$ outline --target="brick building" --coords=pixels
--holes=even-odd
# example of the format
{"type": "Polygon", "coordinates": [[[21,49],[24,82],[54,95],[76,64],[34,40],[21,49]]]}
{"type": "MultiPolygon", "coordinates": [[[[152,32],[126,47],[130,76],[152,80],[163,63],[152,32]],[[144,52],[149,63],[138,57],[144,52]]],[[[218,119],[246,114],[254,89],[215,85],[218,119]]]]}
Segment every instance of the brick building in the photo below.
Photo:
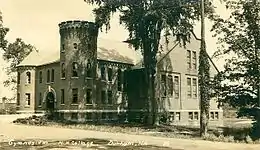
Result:
{"type": "MultiPolygon", "coordinates": [[[[60,51],[50,51],[50,53],[33,52],[18,65],[17,104],[20,112],[43,112],[47,110],[53,110],[57,112],[61,118],[80,121],[111,121],[118,120],[118,117],[134,116],[136,118],[142,118],[142,114],[145,106],[143,90],[144,89],[143,78],[143,70],[141,58],[127,43],[101,39],[98,38],[98,30],[94,23],[83,21],[67,21],[59,24],[60,36],[60,51]],[[134,55],[129,55],[126,51],[134,55]]],[[[200,42],[192,38],[185,48],[176,46],[170,53],[166,54],[176,43],[172,40],[167,46],[161,42],[163,51],[159,57],[157,78],[160,84],[158,84],[160,89],[159,96],[160,106],[159,108],[161,112],[167,112],[171,115],[169,118],[173,124],[199,124],[199,105],[198,82],[198,58],[200,42]]],[[[217,103],[213,100],[211,100],[211,123],[222,124],[223,111],[217,107],[217,103]]],[[[211,60],[211,77],[217,73],[217,69],[211,60]]]]}

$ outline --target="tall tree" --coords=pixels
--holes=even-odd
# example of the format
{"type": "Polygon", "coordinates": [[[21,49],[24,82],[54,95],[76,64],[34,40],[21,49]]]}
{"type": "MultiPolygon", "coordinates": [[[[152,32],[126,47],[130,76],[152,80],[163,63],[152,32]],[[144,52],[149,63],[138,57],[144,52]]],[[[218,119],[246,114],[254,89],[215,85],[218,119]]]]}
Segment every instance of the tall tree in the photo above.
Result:
{"type": "Polygon", "coordinates": [[[4,86],[9,87],[11,86],[12,90],[14,90],[16,89],[16,85],[15,87],[17,81],[16,76],[16,66],[27,56],[35,49],[32,45],[28,44],[25,43],[21,38],[17,38],[13,43],[9,43],[5,38],[6,34],[8,33],[9,29],[3,26],[3,23],[2,18],[0,13],[0,49],[3,53],[3,59],[8,62],[9,66],[6,68],[6,72],[8,76],[8,79],[4,81],[4,86]]]}
{"type": "MultiPolygon", "coordinates": [[[[200,6],[198,1],[188,0],[122,0],[109,0],[105,1],[101,0],[84,0],[88,3],[99,7],[93,10],[96,17],[96,22],[101,28],[104,24],[107,31],[110,27],[110,19],[112,14],[116,12],[120,12],[120,24],[123,24],[129,32],[129,36],[128,41],[132,41],[131,42],[136,50],[141,50],[144,60],[144,64],[146,76],[147,98],[148,110],[150,118],[148,121],[149,124],[158,124],[159,122],[157,105],[158,101],[155,95],[155,85],[156,63],[157,63],[156,56],[158,51],[158,47],[162,32],[167,31],[174,37],[177,37],[177,40],[182,42],[185,46],[190,37],[190,31],[192,31],[195,24],[195,21],[200,19],[200,6]]],[[[206,14],[211,14],[207,16],[212,18],[213,10],[212,4],[207,1],[205,6],[206,14]]]]}
{"type": "Polygon", "coordinates": [[[259,13],[260,5],[259,1],[255,0],[225,0],[226,7],[231,11],[229,18],[225,20],[220,18],[216,19],[212,29],[215,33],[221,46],[215,55],[215,56],[232,55],[232,57],[229,57],[226,62],[224,71],[219,75],[220,79],[224,82],[217,88],[222,96],[222,102],[230,104],[230,105],[239,109],[238,113],[238,117],[244,116],[248,116],[252,117],[257,120],[253,127],[255,128],[252,133],[254,137],[260,137],[260,119],[258,114],[256,113],[260,110],[256,108],[260,103],[260,90],[259,92],[260,84],[260,72],[259,68],[260,62],[259,58],[260,46],[260,26],[259,22],[260,20],[259,13]]]}

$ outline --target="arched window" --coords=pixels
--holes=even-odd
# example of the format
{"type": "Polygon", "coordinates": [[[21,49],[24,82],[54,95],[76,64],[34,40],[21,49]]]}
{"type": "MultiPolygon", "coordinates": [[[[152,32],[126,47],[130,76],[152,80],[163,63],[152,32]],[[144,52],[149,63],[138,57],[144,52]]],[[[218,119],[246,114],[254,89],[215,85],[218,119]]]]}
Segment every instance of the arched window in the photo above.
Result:
{"type": "Polygon", "coordinates": [[[50,70],[48,70],[47,73],[47,83],[51,82],[50,81],[50,70]]]}
{"type": "Polygon", "coordinates": [[[72,65],[72,77],[78,77],[78,64],[75,62],[73,62],[72,65]]]}
{"type": "Polygon", "coordinates": [[[26,72],[26,78],[27,76],[26,83],[29,84],[31,83],[31,73],[30,72],[26,72]]]}
{"type": "Polygon", "coordinates": [[[92,76],[91,73],[92,75],[91,70],[91,64],[90,60],[88,60],[87,67],[87,77],[91,77],[92,76]]]}
{"type": "Polygon", "coordinates": [[[65,65],[66,64],[62,63],[61,68],[62,73],[61,71],[61,77],[64,78],[65,78],[66,74],[65,69],[65,65]]]}

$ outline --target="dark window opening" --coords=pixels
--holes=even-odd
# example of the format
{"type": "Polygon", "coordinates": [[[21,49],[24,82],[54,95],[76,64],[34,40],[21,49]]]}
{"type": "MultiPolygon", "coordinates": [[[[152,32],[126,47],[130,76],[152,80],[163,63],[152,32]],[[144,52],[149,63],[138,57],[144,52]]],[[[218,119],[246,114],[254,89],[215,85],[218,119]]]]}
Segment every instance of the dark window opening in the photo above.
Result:
{"type": "Polygon", "coordinates": [[[63,63],[62,62],[61,71],[62,69],[61,77],[64,78],[65,78],[66,72],[65,68],[65,64],[63,63]]]}
{"type": "Polygon", "coordinates": [[[86,120],[92,120],[92,113],[88,113],[90,112],[86,113],[86,117],[85,115],[86,120]]]}
{"type": "Polygon", "coordinates": [[[106,91],[101,91],[101,100],[102,104],[106,104],[106,91]]]}
{"type": "Polygon", "coordinates": [[[210,119],[212,119],[213,121],[214,117],[214,112],[210,112],[210,119]]]}
{"type": "Polygon", "coordinates": [[[189,112],[189,120],[193,120],[193,112],[189,112]]]}
{"type": "Polygon", "coordinates": [[[193,69],[197,69],[197,61],[196,52],[193,52],[192,61],[193,59],[193,69]]]}
{"type": "Polygon", "coordinates": [[[62,51],[65,51],[65,44],[62,44],[62,51]]]}
{"type": "Polygon", "coordinates": [[[39,93],[39,106],[43,105],[42,104],[42,93],[39,93]]]}
{"type": "Polygon", "coordinates": [[[30,84],[31,82],[31,73],[30,72],[26,72],[27,80],[27,84],[30,84]]]}
{"type": "Polygon", "coordinates": [[[86,103],[88,104],[92,104],[92,90],[91,89],[87,89],[86,96],[86,103]]]}
{"type": "Polygon", "coordinates": [[[20,72],[18,72],[17,79],[17,83],[20,84],[20,75],[21,77],[20,72]]]}
{"type": "Polygon", "coordinates": [[[51,74],[51,82],[54,82],[54,78],[55,74],[54,69],[52,69],[51,74]]]}
{"type": "Polygon", "coordinates": [[[194,112],[194,119],[199,120],[199,117],[198,112],[194,112]]]}
{"type": "Polygon", "coordinates": [[[173,94],[173,79],[172,75],[168,75],[168,93],[171,97],[173,94]]]}
{"type": "Polygon", "coordinates": [[[175,93],[175,98],[179,98],[179,77],[178,76],[174,76],[174,80],[175,90],[174,89],[175,93]]]}
{"type": "Polygon", "coordinates": [[[162,91],[162,96],[164,96],[165,98],[166,94],[166,90],[167,92],[166,87],[166,75],[161,75],[162,91]]]}
{"type": "Polygon", "coordinates": [[[78,47],[77,43],[74,43],[73,45],[74,49],[78,49],[78,47]]]}
{"type": "Polygon", "coordinates": [[[74,104],[78,102],[78,89],[76,88],[74,89],[72,89],[72,103],[74,103],[74,104]]]}
{"type": "Polygon", "coordinates": [[[26,102],[28,103],[26,103],[29,107],[31,98],[30,93],[26,93],[25,95],[26,97],[26,102]]]}
{"type": "Polygon", "coordinates": [[[18,93],[17,96],[17,104],[19,107],[20,103],[20,93],[18,93]]]}
{"type": "Polygon", "coordinates": [[[102,80],[106,80],[105,67],[103,66],[101,66],[101,78],[102,80]]]}
{"type": "Polygon", "coordinates": [[[187,61],[188,69],[191,69],[191,51],[189,50],[187,50],[187,61]]]}
{"type": "Polygon", "coordinates": [[[217,112],[215,112],[215,119],[219,119],[219,113],[217,112]]]}
{"type": "Polygon", "coordinates": [[[193,81],[193,97],[196,98],[197,98],[197,79],[194,78],[193,81]]]}
{"type": "Polygon", "coordinates": [[[40,71],[39,74],[39,83],[42,83],[42,71],[40,71]]]}
{"type": "Polygon", "coordinates": [[[176,120],[181,120],[180,112],[176,112],[176,116],[175,114],[176,120]]]}
{"type": "Polygon", "coordinates": [[[109,91],[107,92],[108,96],[108,104],[112,104],[112,91],[109,91]]]}
{"type": "Polygon", "coordinates": [[[118,83],[117,81],[118,85],[117,83],[118,87],[118,91],[122,91],[122,73],[121,69],[118,69],[118,75],[117,79],[118,83]]]}
{"type": "Polygon", "coordinates": [[[112,72],[113,74],[112,68],[108,68],[108,81],[112,81],[112,75],[113,77],[112,72]]]}
{"type": "Polygon", "coordinates": [[[75,62],[73,62],[72,67],[72,77],[78,77],[78,64],[75,62]]]}
{"type": "Polygon", "coordinates": [[[91,77],[92,75],[91,67],[91,63],[88,59],[87,68],[87,77],[91,77]]]}
{"type": "Polygon", "coordinates": [[[61,104],[64,104],[65,102],[65,94],[64,89],[61,89],[61,104]]]}
{"type": "Polygon", "coordinates": [[[191,94],[192,96],[191,91],[191,78],[187,78],[187,94],[188,98],[191,98],[191,94]]]}
{"type": "Polygon", "coordinates": [[[78,113],[72,113],[71,115],[71,119],[74,120],[78,120],[78,113]]]}
{"type": "Polygon", "coordinates": [[[47,74],[47,83],[51,82],[50,81],[50,71],[48,69],[47,74]]]}

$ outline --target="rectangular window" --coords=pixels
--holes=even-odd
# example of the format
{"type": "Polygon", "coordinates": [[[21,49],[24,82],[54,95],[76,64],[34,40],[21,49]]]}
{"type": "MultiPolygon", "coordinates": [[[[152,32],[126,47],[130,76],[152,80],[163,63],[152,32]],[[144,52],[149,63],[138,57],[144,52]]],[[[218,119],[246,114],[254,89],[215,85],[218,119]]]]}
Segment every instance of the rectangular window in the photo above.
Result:
{"type": "Polygon", "coordinates": [[[170,112],[169,121],[172,122],[175,120],[174,115],[174,113],[172,112],[170,112]]]}
{"type": "Polygon", "coordinates": [[[106,104],[106,91],[102,90],[104,91],[101,91],[101,102],[102,104],[106,104]]]}
{"type": "Polygon", "coordinates": [[[30,104],[31,98],[30,93],[27,93],[25,94],[26,98],[26,105],[30,106],[30,104]]]}
{"type": "Polygon", "coordinates": [[[210,112],[210,119],[212,119],[213,121],[214,117],[214,112],[210,112]]]}
{"type": "Polygon", "coordinates": [[[64,120],[64,113],[62,111],[60,114],[60,119],[63,120],[64,120]]]}
{"type": "Polygon", "coordinates": [[[51,82],[50,81],[50,70],[47,70],[47,83],[51,82]]]}
{"type": "Polygon", "coordinates": [[[78,63],[77,62],[73,62],[72,65],[72,77],[78,77],[78,63]]]}
{"type": "Polygon", "coordinates": [[[75,88],[73,89],[72,90],[72,103],[77,103],[78,101],[78,90],[79,89],[75,88]]]}
{"type": "Polygon", "coordinates": [[[189,120],[193,120],[193,112],[189,112],[189,120]]]}
{"type": "Polygon", "coordinates": [[[219,113],[217,112],[215,112],[215,119],[219,119],[219,113]]]}
{"type": "Polygon", "coordinates": [[[54,82],[54,78],[55,74],[54,69],[52,69],[51,74],[51,82],[54,82]]]}
{"type": "Polygon", "coordinates": [[[191,69],[191,51],[189,50],[187,50],[187,63],[188,69],[191,69]]]}
{"type": "Polygon", "coordinates": [[[179,98],[179,76],[174,76],[174,83],[175,87],[174,85],[175,89],[174,87],[175,94],[175,98],[179,98]]]}
{"type": "Polygon", "coordinates": [[[86,121],[88,121],[92,120],[92,113],[88,112],[87,112],[85,117],[86,121]]]}
{"type": "Polygon", "coordinates": [[[193,92],[192,90],[193,94],[193,97],[196,98],[197,98],[197,79],[195,78],[193,78],[193,84],[192,82],[193,86],[193,92]]]}
{"type": "Polygon", "coordinates": [[[172,75],[168,75],[168,83],[167,81],[168,88],[168,92],[169,96],[173,96],[173,79],[172,75]]]}
{"type": "Polygon", "coordinates": [[[62,44],[62,52],[66,51],[65,50],[65,44],[62,44]]]}
{"type": "Polygon", "coordinates": [[[17,77],[17,83],[20,84],[20,76],[21,76],[20,72],[18,72],[17,77]]]}
{"type": "Polygon", "coordinates": [[[199,120],[199,117],[198,112],[194,112],[194,118],[195,120],[199,120]]]}
{"type": "Polygon", "coordinates": [[[187,78],[187,94],[188,98],[191,98],[192,94],[191,93],[191,78],[187,78]]]}
{"type": "Polygon", "coordinates": [[[113,74],[112,68],[108,68],[108,81],[112,81],[112,75],[113,77],[112,72],[113,74]]]}
{"type": "Polygon", "coordinates": [[[176,112],[175,118],[177,118],[174,120],[181,120],[180,112],[176,112]]]}
{"type": "Polygon", "coordinates": [[[106,80],[105,67],[103,66],[101,66],[101,80],[106,80]]]}
{"type": "Polygon", "coordinates": [[[65,94],[64,89],[61,89],[61,104],[64,104],[65,102],[65,94]]]}
{"type": "Polygon", "coordinates": [[[43,105],[42,104],[42,93],[40,91],[39,96],[39,106],[43,105]]]}
{"type": "Polygon", "coordinates": [[[196,70],[197,68],[197,59],[196,52],[194,50],[192,53],[192,57],[193,69],[196,70]]]}
{"type": "Polygon", "coordinates": [[[111,120],[113,119],[113,114],[114,113],[110,112],[108,114],[108,119],[111,120]]]}
{"type": "Polygon", "coordinates": [[[17,93],[17,104],[19,107],[20,103],[20,93],[17,93]]]}
{"type": "Polygon", "coordinates": [[[78,113],[72,113],[71,115],[71,119],[74,120],[78,120],[78,113]]]}
{"type": "Polygon", "coordinates": [[[108,104],[112,104],[112,91],[108,91],[107,93],[108,97],[108,104]]]}
{"type": "Polygon", "coordinates": [[[105,114],[107,113],[103,112],[101,114],[101,118],[102,120],[106,120],[107,115],[105,114]]]}
{"type": "Polygon", "coordinates": [[[61,68],[61,78],[65,78],[66,74],[65,63],[62,63],[61,68]]]}
{"type": "Polygon", "coordinates": [[[86,103],[88,104],[92,104],[92,89],[87,89],[86,96],[86,103]]]}
{"type": "Polygon", "coordinates": [[[166,75],[162,74],[161,77],[161,81],[162,85],[161,83],[162,87],[161,92],[163,97],[166,97],[166,93],[167,95],[166,90],[167,92],[166,85],[166,75]]]}
{"type": "Polygon", "coordinates": [[[39,74],[39,83],[42,83],[42,71],[40,71],[39,74]]]}

